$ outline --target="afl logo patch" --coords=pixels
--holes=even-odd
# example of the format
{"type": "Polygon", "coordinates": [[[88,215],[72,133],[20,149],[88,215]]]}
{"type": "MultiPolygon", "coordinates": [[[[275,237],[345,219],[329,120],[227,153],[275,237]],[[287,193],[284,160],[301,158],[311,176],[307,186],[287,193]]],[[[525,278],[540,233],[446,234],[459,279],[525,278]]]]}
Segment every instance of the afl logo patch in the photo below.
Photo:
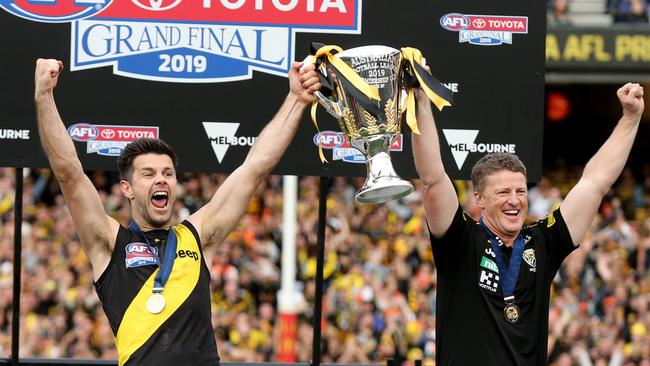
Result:
{"type": "Polygon", "coordinates": [[[149,265],[158,265],[158,248],[149,246],[145,243],[139,242],[133,242],[126,245],[125,250],[125,262],[126,268],[131,268],[149,265]]]}

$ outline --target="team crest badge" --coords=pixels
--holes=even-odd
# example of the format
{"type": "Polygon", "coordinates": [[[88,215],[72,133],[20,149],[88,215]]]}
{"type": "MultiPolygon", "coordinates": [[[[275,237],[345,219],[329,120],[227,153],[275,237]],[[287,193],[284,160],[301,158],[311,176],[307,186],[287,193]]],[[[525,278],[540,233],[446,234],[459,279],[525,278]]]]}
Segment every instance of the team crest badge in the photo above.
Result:
{"type": "Polygon", "coordinates": [[[534,249],[530,248],[532,249],[527,249],[524,251],[522,256],[524,261],[532,268],[536,268],[536,260],[535,253],[534,249]]]}

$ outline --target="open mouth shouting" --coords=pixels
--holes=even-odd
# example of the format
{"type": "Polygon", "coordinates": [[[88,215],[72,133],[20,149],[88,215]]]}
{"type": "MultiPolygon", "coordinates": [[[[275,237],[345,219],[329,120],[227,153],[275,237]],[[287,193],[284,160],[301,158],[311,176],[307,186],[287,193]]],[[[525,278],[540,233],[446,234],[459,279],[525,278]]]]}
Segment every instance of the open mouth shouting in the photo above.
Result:
{"type": "Polygon", "coordinates": [[[168,205],[169,200],[169,196],[167,192],[165,191],[156,191],[152,194],[151,198],[151,202],[154,207],[158,209],[166,209],[168,205]]]}

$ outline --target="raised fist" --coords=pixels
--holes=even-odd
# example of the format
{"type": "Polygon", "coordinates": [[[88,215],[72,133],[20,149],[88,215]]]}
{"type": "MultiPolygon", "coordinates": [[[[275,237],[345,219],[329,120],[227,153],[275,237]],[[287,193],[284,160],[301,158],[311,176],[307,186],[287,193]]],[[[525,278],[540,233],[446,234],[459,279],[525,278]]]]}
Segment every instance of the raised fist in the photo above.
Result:
{"type": "Polygon", "coordinates": [[[39,58],[36,62],[35,75],[35,94],[37,95],[41,93],[51,92],[56,86],[58,81],[58,77],[63,68],[63,62],[53,59],[43,59],[39,58]]]}
{"type": "Polygon", "coordinates": [[[636,83],[628,83],[617,90],[617,95],[622,106],[624,114],[628,114],[636,117],[640,117],[644,109],[644,102],[643,95],[644,97],[643,87],[636,83]]]}

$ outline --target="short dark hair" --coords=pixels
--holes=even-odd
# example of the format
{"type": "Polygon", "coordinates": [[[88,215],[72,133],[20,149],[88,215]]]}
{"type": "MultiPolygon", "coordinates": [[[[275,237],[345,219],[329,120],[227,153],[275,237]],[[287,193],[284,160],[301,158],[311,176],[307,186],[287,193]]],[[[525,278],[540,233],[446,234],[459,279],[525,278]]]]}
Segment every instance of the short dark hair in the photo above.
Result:
{"type": "Polygon", "coordinates": [[[161,139],[153,138],[141,138],[128,143],[117,160],[117,165],[121,180],[122,179],[130,182],[133,174],[133,162],[136,157],[141,155],[151,153],[153,154],[168,155],[171,159],[175,169],[177,165],[177,157],[169,145],[161,139]]]}
{"type": "Polygon", "coordinates": [[[482,186],[485,177],[498,171],[504,170],[522,173],[526,177],[527,175],[526,168],[522,161],[516,155],[509,153],[492,153],[484,156],[476,162],[471,171],[471,179],[474,187],[474,191],[481,192],[483,187],[482,186]]]}

